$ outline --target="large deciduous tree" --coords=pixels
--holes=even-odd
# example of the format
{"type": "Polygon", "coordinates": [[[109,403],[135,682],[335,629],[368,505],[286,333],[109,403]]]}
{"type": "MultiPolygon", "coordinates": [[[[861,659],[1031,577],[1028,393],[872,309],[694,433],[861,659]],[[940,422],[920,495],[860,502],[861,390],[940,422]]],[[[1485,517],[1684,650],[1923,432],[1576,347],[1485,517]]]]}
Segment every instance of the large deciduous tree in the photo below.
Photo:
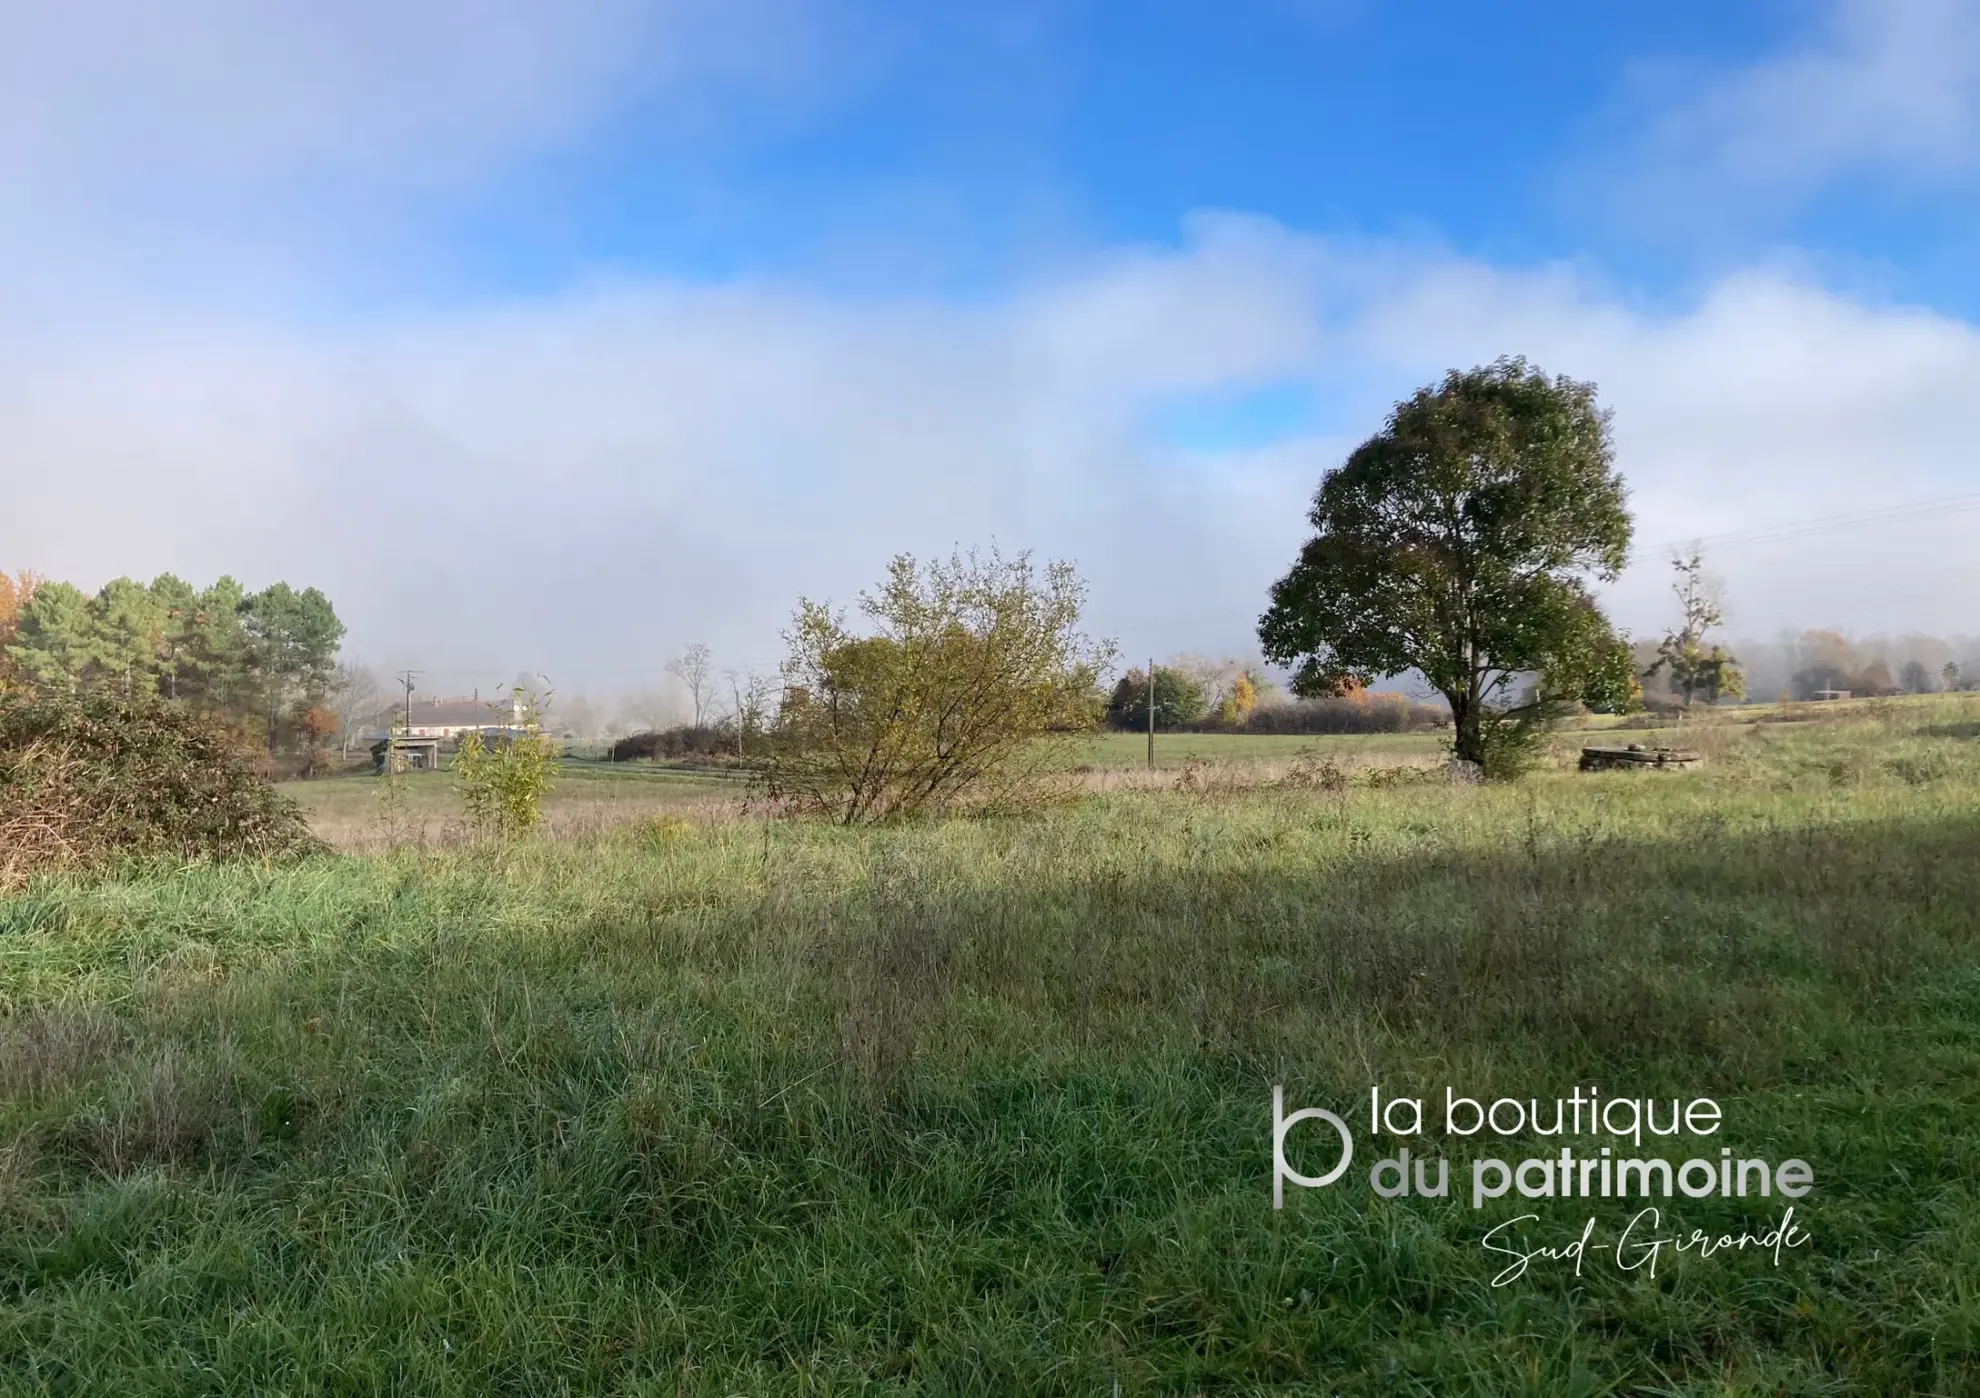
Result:
{"type": "Polygon", "coordinates": [[[1448,376],[1397,405],[1384,427],[1323,478],[1308,517],[1315,531],[1289,572],[1275,584],[1258,632],[1268,659],[1295,667],[1295,691],[1312,697],[1414,670],[1449,701],[1455,754],[1494,775],[1515,770],[1549,720],[1573,703],[1616,704],[1628,695],[1631,657],[1587,590],[1589,578],[1615,578],[1626,561],[1632,531],[1624,487],[1613,463],[1609,414],[1597,404],[1593,385],[1545,375],[1518,358],[1448,376]]]}

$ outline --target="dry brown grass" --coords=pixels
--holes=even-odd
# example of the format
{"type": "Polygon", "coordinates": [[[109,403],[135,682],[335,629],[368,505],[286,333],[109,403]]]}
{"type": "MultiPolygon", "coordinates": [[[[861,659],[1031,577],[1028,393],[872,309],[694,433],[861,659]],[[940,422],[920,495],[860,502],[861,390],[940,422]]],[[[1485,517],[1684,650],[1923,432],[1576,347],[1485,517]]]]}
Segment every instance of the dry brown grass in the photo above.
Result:
{"type": "Polygon", "coordinates": [[[1384,786],[1445,780],[1447,771],[1444,753],[1432,751],[1417,760],[1390,761],[1383,752],[1327,754],[1298,753],[1257,759],[1191,758],[1180,767],[1075,769],[1076,788],[1083,793],[1178,791],[1203,795],[1228,794],[1272,789],[1327,790],[1356,786],[1384,786]]]}
{"type": "Polygon", "coordinates": [[[0,1016],[0,1097],[40,1102],[93,1075],[105,1065],[122,1057],[130,1034],[122,1021],[101,1007],[57,1005],[41,1010],[0,1016]]]}
{"type": "MultiPolygon", "coordinates": [[[[444,773],[412,780],[399,820],[389,822],[382,814],[374,778],[309,784],[294,788],[315,835],[340,853],[365,854],[403,846],[448,848],[472,843],[477,836],[465,825],[460,803],[444,773]]],[[[664,819],[682,819],[700,827],[744,818],[745,793],[735,788],[627,780],[623,781],[568,781],[553,789],[545,801],[540,834],[549,839],[583,839],[617,827],[664,819]]]]}

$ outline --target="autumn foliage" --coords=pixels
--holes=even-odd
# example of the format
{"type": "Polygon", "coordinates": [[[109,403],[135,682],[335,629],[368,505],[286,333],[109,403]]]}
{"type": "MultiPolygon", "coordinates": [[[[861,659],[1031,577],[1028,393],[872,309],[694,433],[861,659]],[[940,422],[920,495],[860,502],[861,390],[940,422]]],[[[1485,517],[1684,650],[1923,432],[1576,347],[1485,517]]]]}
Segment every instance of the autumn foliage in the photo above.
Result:
{"type": "Polygon", "coordinates": [[[15,639],[21,614],[33,596],[41,580],[37,574],[24,570],[11,576],[0,571],[0,689],[4,689],[9,681],[5,650],[15,639]]]}

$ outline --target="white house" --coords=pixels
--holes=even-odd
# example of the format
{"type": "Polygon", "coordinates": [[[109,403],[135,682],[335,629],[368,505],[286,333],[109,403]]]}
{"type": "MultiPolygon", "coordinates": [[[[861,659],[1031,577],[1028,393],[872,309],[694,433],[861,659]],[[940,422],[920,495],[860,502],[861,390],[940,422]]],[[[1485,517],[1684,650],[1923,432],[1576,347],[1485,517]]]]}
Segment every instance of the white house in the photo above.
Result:
{"type": "Polygon", "coordinates": [[[472,699],[454,699],[422,701],[416,699],[396,716],[406,720],[405,736],[415,738],[456,739],[461,733],[477,730],[503,730],[522,727],[524,718],[522,705],[519,699],[506,706],[490,704],[472,699]]]}

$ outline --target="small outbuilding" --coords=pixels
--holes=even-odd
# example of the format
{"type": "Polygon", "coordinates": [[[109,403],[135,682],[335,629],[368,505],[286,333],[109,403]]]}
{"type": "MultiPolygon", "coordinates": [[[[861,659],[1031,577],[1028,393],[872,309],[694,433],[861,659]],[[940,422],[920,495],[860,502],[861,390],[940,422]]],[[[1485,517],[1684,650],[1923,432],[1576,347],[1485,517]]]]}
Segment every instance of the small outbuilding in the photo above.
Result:
{"type": "Polygon", "coordinates": [[[372,745],[371,751],[375,771],[381,773],[388,771],[390,754],[395,751],[403,758],[403,770],[438,770],[440,738],[389,736],[380,739],[372,745]]]}

